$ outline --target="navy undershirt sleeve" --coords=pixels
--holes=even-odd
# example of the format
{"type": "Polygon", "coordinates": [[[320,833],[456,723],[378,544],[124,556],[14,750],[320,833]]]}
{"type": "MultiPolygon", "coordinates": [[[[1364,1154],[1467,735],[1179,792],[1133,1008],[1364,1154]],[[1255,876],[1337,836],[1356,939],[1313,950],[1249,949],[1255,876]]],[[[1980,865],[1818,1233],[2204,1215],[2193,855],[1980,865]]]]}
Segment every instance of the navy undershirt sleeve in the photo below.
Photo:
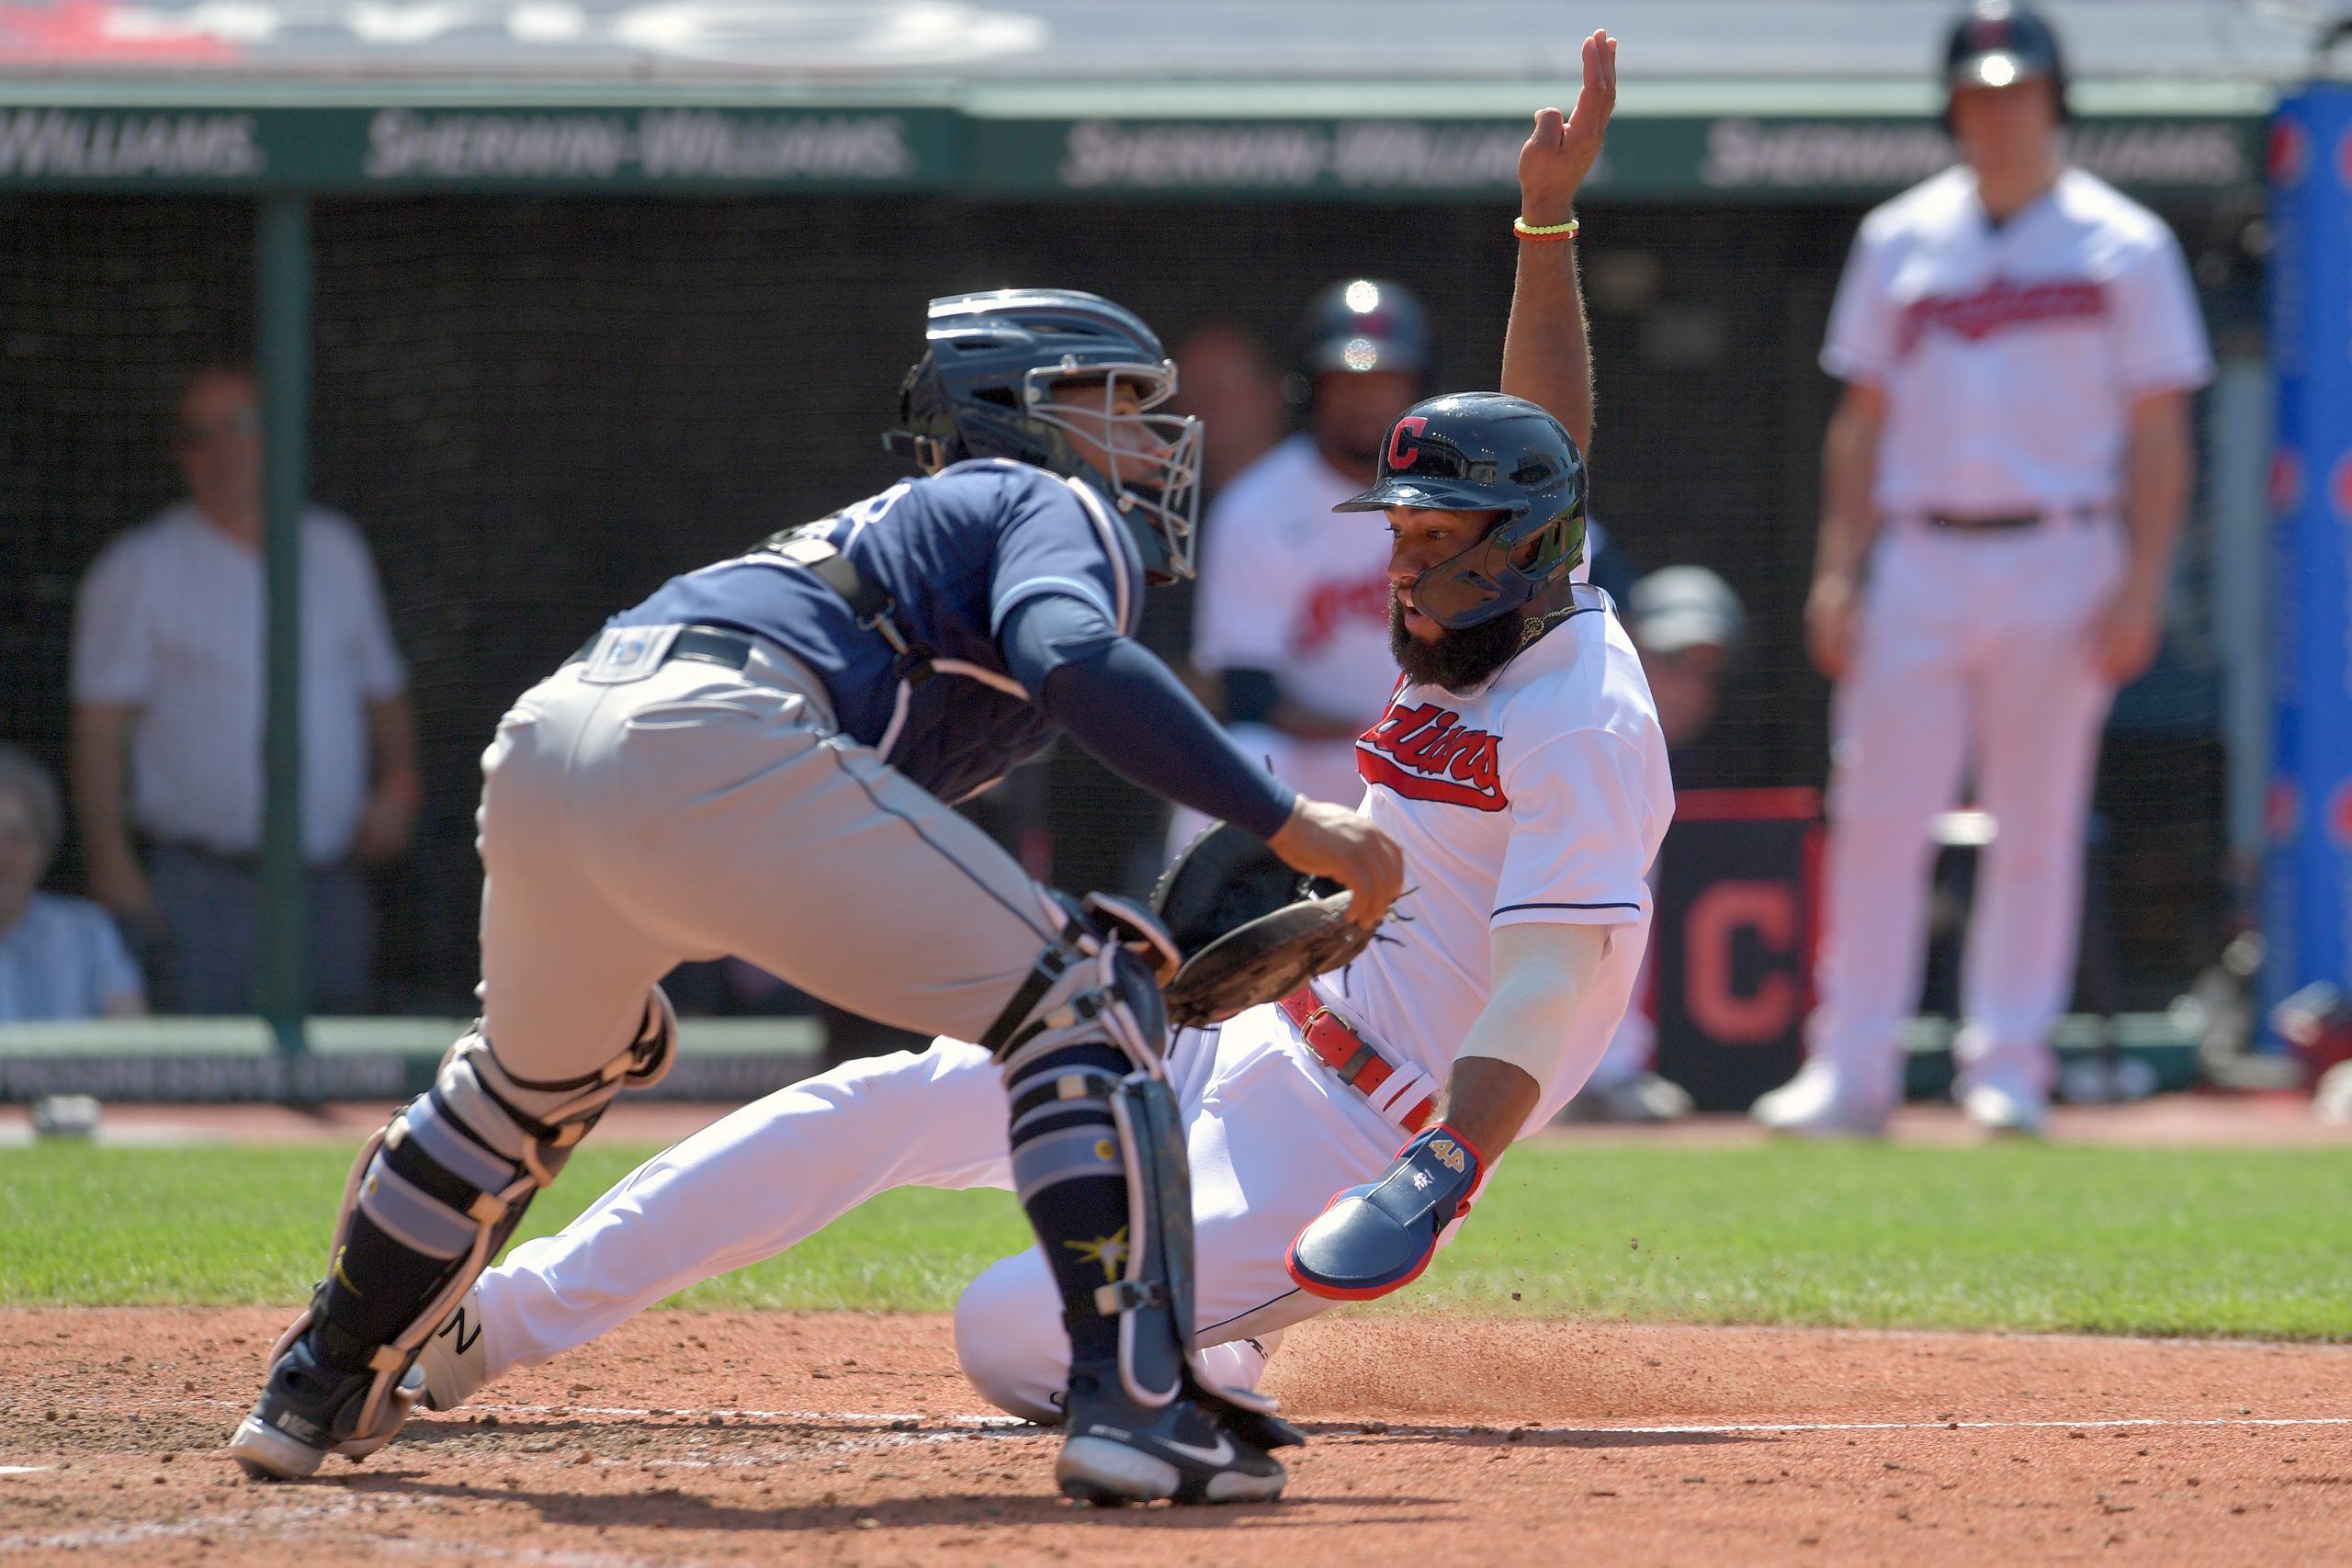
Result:
{"type": "Polygon", "coordinates": [[[1157,657],[1116,630],[1096,606],[1073,596],[1046,592],[1016,604],[1002,629],[1001,644],[1012,676],[1098,761],[1142,788],[1269,839],[1287,821],[1295,794],[1251,761],[1157,657]]]}

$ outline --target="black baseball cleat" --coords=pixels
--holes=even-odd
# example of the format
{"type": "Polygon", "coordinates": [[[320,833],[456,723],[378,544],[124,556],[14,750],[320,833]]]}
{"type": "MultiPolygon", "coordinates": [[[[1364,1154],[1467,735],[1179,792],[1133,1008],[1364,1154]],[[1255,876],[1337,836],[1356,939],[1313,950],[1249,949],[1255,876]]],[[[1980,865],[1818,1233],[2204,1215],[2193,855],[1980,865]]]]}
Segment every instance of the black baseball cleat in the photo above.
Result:
{"type": "Polygon", "coordinates": [[[1275,1418],[1224,1408],[1213,1415],[1187,1395],[1158,1410],[1146,1409],[1127,1396],[1111,1370],[1104,1378],[1083,1372],[1074,1374],[1068,1396],[1065,1442],[1056,1466],[1056,1479],[1066,1496],[1103,1506],[1166,1499],[1182,1504],[1272,1501],[1283,1492],[1288,1473],[1267,1450],[1305,1441],[1294,1429],[1275,1418]]]}
{"type": "Polygon", "coordinates": [[[259,1479],[300,1479],[313,1474],[330,1452],[358,1461],[391,1439],[424,1391],[424,1374],[413,1365],[390,1394],[366,1433],[357,1429],[376,1373],[370,1371],[347,1371],[325,1366],[318,1359],[311,1335],[303,1334],[277,1357],[258,1402],[230,1440],[228,1450],[248,1474],[259,1479]]]}

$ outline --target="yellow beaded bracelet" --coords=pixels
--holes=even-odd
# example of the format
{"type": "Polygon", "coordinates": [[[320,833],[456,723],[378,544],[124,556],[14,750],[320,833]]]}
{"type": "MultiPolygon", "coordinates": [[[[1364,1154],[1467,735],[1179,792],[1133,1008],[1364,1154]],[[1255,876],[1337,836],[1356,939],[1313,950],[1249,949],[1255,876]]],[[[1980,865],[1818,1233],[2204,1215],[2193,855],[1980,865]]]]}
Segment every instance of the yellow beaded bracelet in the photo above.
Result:
{"type": "Polygon", "coordinates": [[[1573,218],[1564,224],[1546,226],[1529,225],[1522,218],[1514,217],[1512,228],[1515,233],[1523,240],[1541,242],[1566,241],[1575,238],[1580,229],[1580,222],[1573,218]]]}

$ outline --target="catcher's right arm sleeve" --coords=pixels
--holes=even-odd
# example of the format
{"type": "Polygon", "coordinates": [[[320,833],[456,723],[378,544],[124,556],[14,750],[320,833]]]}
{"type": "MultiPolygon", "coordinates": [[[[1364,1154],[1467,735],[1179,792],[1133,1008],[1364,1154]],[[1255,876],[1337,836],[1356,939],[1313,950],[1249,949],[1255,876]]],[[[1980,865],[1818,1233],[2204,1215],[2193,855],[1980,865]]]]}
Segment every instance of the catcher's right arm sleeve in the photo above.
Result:
{"type": "Polygon", "coordinates": [[[1072,596],[1046,593],[1025,600],[1012,612],[1000,637],[1008,663],[1049,714],[1100,761],[1131,782],[1164,797],[1269,839],[1288,820],[1296,794],[1250,760],[1154,654],[1114,630],[1096,606],[1072,596]]]}

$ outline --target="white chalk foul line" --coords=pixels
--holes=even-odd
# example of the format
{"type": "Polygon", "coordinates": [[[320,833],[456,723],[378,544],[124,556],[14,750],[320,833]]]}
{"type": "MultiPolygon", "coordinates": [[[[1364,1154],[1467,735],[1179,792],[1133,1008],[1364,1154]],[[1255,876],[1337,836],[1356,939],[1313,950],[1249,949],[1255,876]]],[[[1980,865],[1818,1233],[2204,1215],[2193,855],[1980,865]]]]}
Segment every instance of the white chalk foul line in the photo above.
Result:
{"type": "MultiPolygon", "coordinates": [[[[1444,1435],[1492,1430],[1522,1436],[1696,1435],[1733,1435],[1747,1433],[1799,1434],[1904,1430],[1934,1430],[2251,1427],[2352,1427],[2352,1416],[2317,1417],[2133,1417],[2077,1420],[1971,1420],[1817,1423],[1769,1423],[1579,1426],[1574,1427],[1421,1426],[1379,1423],[1383,1432],[1408,1435],[1444,1435]]],[[[1347,1426],[1347,1420],[1332,1420],[1310,1425],[1347,1426]]]]}
{"type": "Polygon", "coordinates": [[[905,1429],[925,1427],[933,1429],[963,1427],[993,1428],[1023,1427],[1035,1425],[1023,1418],[1001,1414],[954,1415],[799,1410],[650,1408],[469,1403],[450,1413],[461,1416],[465,1411],[478,1410],[487,1414],[550,1416],[573,1415],[705,1420],[711,1416],[749,1420],[816,1421],[844,1425],[893,1427],[910,1423],[905,1429]]]}

